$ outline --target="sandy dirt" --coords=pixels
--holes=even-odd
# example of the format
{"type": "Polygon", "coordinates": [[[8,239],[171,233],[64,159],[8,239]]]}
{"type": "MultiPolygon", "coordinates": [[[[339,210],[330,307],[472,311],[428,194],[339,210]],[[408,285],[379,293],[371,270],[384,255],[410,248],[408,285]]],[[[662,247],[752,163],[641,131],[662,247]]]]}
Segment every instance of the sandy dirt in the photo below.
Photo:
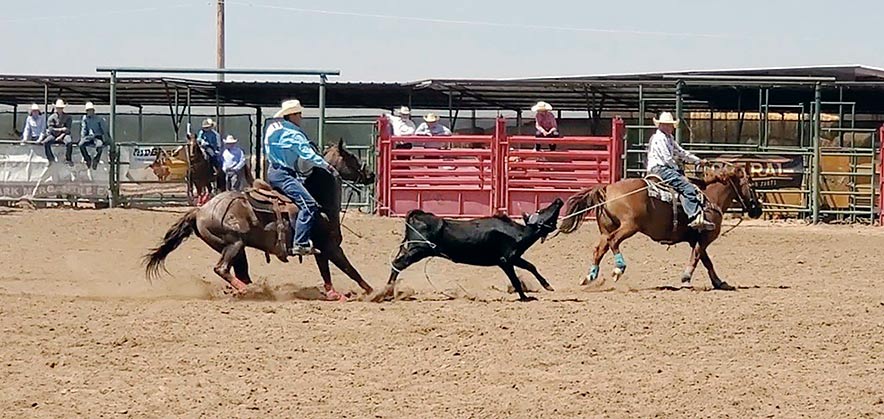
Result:
{"type": "MultiPolygon", "coordinates": [[[[623,247],[629,267],[623,280],[606,292],[590,292],[576,285],[588,267],[588,255],[597,235],[593,224],[533,249],[527,254],[558,290],[534,293],[541,301],[519,304],[507,290],[505,275],[494,268],[470,268],[435,259],[426,265],[422,262],[405,271],[402,289],[411,298],[386,304],[313,302],[321,281],[314,264],[264,264],[262,255],[250,253],[253,275],[263,283],[248,301],[228,298],[210,268],[218,257],[197,239],[188,241],[168,258],[171,275],[151,284],[144,279],[139,259],[181,213],[176,211],[0,210],[0,318],[0,417],[405,417],[884,417],[884,228],[745,223],[709,248],[719,273],[740,290],[733,292],[708,291],[709,279],[700,266],[692,290],[675,288],[689,251],[684,245],[668,249],[637,236],[623,247]]],[[[364,238],[345,232],[345,249],[358,269],[378,288],[387,280],[389,259],[403,233],[401,220],[350,215],[345,223],[364,238]]],[[[335,284],[344,291],[358,288],[336,269],[335,284]]],[[[610,255],[602,271],[610,275],[610,255]]],[[[523,272],[526,283],[537,284],[523,272]]]]}

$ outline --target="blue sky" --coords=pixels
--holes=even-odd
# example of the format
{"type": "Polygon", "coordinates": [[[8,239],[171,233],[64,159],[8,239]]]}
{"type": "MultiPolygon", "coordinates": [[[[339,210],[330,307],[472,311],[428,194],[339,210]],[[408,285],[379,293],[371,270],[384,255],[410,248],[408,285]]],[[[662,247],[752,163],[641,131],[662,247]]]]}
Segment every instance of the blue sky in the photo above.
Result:
{"type": "MultiPolygon", "coordinates": [[[[367,1],[227,0],[227,66],[233,68],[335,68],[343,71],[341,80],[398,81],[438,77],[507,77],[671,70],[859,63],[884,68],[884,1],[862,0],[847,2],[809,0],[677,1],[502,1],[454,0],[426,2],[367,1]]],[[[92,75],[97,65],[197,67],[215,66],[215,1],[155,0],[148,2],[99,0],[4,1],[0,25],[4,63],[1,73],[92,75]]]]}

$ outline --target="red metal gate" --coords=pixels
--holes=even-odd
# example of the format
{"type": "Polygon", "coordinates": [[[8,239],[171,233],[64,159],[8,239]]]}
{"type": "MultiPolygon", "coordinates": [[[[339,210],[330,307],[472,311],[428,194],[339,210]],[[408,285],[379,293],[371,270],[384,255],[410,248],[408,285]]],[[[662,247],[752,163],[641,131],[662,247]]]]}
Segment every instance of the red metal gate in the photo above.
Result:
{"type": "Polygon", "coordinates": [[[613,122],[612,137],[585,137],[569,136],[553,139],[539,139],[532,136],[507,136],[505,119],[498,118],[494,135],[457,135],[449,137],[430,137],[422,136],[392,137],[386,118],[379,118],[378,197],[378,214],[388,216],[402,216],[412,209],[420,209],[448,217],[469,217],[486,216],[498,212],[513,214],[535,211],[558,197],[565,198],[583,188],[613,182],[621,178],[624,128],[623,120],[616,118],[613,122]],[[534,143],[557,144],[557,151],[533,151],[534,143]],[[410,144],[412,148],[401,148],[401,144],[410,144]]]}

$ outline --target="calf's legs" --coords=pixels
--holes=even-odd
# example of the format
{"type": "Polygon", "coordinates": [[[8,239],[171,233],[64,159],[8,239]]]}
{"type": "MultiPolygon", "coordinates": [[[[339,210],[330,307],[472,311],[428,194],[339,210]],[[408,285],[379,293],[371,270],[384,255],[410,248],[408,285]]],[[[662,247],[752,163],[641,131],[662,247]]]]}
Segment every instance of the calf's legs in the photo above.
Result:
{"type": "Polygon", "coordinates": [[[533,274],[540,284],[548,291],[554,291],[553,287],[549,283],[546,279],[542,276],[534,265],[523,258],[519,257],[520,258],[515,259],[513,263],[515,266],[526,270],[533,274]]]}
{"type": "Polygon", "coordinates": [[[511,284],[519,295],[519,300],[525,302],[530,301],[534,301],[537,299],[534,297],[530,297],[526,295],[522,287],[522,284],[515,272],[513,265],[509,263],[501,263],[500,267],[506,274],[510,280],[511,284]]]}

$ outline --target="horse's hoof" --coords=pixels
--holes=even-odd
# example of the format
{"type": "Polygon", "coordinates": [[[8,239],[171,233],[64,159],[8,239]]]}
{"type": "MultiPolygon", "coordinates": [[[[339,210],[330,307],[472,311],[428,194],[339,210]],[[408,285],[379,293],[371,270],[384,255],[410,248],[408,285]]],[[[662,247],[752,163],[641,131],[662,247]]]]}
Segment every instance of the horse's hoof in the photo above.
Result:
{"type": "Polygon", "coordinates": [[[713,284],[715,290],[730,291],[736,290],[736,287],[732,286],[724,281],[721,281],[721,282],[717,284],[713,284]]]}
{"type": "Polygon", "coordinates": [[[592,281],[592,280],[589,276],[585,276],[579,284],[581,286],[585,286],[589,285],[592,281]]]}
{"type": "Polygon", "coordinates": [[[326,292],[326,297],[328,301],[333,301],[346,302],[348,299],[346,295],[340,293],[335,290],[330,290],[326,292]]]}
{"type": "Polygon", "coordinates": [[[523,302],[528,302],[537,301],[537,298],[532,296],[523,296],[525,297],[520,297],[518,301],[523,302]]]}
{"type": "Polygon", "coordinates": [[[547,285],[543,287],[550,292],[555,292],[555,290],[551,285],[547,285]]]}

